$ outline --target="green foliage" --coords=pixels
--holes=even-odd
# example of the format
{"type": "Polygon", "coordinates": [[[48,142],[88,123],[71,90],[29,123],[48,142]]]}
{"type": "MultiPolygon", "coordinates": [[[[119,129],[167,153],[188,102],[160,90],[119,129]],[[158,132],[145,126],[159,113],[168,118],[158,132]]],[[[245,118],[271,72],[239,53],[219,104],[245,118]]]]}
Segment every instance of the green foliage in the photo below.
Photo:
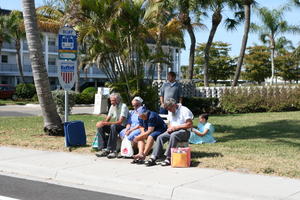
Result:
{"type": "Polygon", "coordinates": [[[254,87],[252,88],[237,88],[229,89],[225,90],[221,97],[220,102],[220,108],[227,113],[240,113],[263,112],[276,112],[283,111],[300,110],[300,87],[294,87],[296,88],[288,87],[264,87],[260,89],[254,87]]]}
{"type": "Polygon", "coordinates": [[[187,107],[191,110],[194,115],[199,115],[205,113],[214,113],[219,112],[218,106],[219,100],[216,98],[210,98],[192,97],[186,97],[184,98],[183,99],[183,105],[187,107]]]}
{"type": "Polygon", "coordinates": [[[297,65],[297,60],[291,55],[293,54],[286,51],[285,52],[280,55],[279,54],[276,58],[275,56],[275,68],[277,69],[277,73],[281,78],[282,76],[283,80],[288,81],[296,80],[299,73],[300,72],[297,65]]]}
{"type": "Polygon", "coordinates": [[[89,87],[85,89],[80,93],[75,95],[75,100],[76,104],[93,104],[94,102],[95,94],[97,93],[97,89],[93,87],[89,87]]]}
{"type": "Polygon", "coordinates": [[[27,83],[20,83],[22,84],[18,84],[16,88],[16,94],[18,98],[25,99],[31,99],[36,93],[36,89],[34,85],[35,84],[27,83]]]}
{"type": "Polygon", "coordinates": [[[247,80],[254,81],[259,83],[263,82],[266,78],[271,76],[271,70],[270,53],[267,47],[263,46],[255,46],[247,48],[248,52],[245,56],[244,64],[245,70],[246,71],[242,74],[247,80]]]}
{"type": "MultiPolygon", "coordinates": [[[[60,115],[64,115],[65,113],[65,91],[63,90],[55,90],[51,92],[53,93],[52,94],[55,104],[56,102],[56,107],[58,112],[60,115]]],[[[76,93],[72,91],[68,91],[68,113],[70,113],[72,108],[75,104],[75,97],[76,93]]]]}
{"type": "MultiPolygon", "coordinates": [[[[229,44],[221,42],[214,42],[211,47],[210,50],[210,56],[208,74],[209,78],[214,81],[215,85],[217,82],[217,80],[227,80],[232,75],[233,75],[235,67],[234,60],[234,59],[229,56],[230,46],[229,44]]],[[[200,43],[196,49],[195,64],[195,78],[202,78],[201,74],[203,69],[202,68],[204,64],[204,52],[206,45],[206,43],[200,43]]]]}

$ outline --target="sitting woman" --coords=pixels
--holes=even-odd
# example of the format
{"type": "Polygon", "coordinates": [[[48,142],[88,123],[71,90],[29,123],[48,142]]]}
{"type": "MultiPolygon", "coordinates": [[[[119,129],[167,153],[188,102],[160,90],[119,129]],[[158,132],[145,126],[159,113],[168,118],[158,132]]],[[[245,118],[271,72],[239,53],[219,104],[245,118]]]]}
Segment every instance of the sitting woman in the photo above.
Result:
{"type": "Polygon", "coordinates": [[[203,114],[199,116],[199,125],[198,123],[197,129],[193,128],[190,136],[189,143],[194,144],[211,143],[215,143],[216,141],[213,136],[213,134],[215,130],[212,124],[208,122],[208,114],[203,114]]]}
{"type": "Polygon", "coordinates": [[[139,114],[139,125],[141,132],[141,134],[134,139],[134,142],[138,144],[138,154],[134,155],[134,159],[131,163],[143,164],[144,162],[145,157],[149,154],[149,152],[152,148],[155,141],[158,136],[163,133],[167,130],[167,126],[161,117],[155,112],[149,110],[143,109],[138,112],[139,114]]]}
{"type": "Polygon", "coordinates": [[[130,114],[128,118],[126,128],[122,130],[121,131],[119,134],[121,138],[124,138],[126,136],[131,141],[133,141],[135,137],[139,135],[141,132],[139,128],[139,122],[138,115],[138,111],[144,108],[142,105],[143,99],[140,97],[135,97],[131,102],[134,109],[135,110],[130,111],[130,114]]]}

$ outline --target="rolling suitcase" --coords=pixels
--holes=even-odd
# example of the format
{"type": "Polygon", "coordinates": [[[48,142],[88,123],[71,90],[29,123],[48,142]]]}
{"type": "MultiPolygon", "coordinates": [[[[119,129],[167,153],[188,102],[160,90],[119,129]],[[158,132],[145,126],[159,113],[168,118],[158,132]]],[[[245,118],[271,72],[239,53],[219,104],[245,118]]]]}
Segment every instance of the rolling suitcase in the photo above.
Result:
{"type": "Polygon", "coordinates": [[[85,132],[84,123],[81,121],[71,121],[69,122],[65,122],[64,125],[65,141],[65,145],[66,147],[75,146],[81,146],[86,145],[86,136],[85,132]]]}

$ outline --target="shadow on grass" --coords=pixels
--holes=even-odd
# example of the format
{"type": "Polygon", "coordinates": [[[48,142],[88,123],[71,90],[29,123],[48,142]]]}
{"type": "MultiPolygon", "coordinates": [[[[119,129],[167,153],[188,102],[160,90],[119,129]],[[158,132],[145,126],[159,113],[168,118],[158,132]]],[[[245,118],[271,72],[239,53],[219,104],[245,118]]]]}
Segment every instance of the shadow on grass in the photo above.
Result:
{"type": "Polygon", "coordinates": [[[218,138],[218,142],[223,142],[235,140],[248,139],[260,139],[258,138],[276,140],[276,142],[285,143],[292,145],[296,145],[300,146],[300,143],[293,142],[284,140],[285,139],[300,139],[300,125],[299,121],[295,120],[276,120],[278,121],[260,123],[259,125],[239,128],[235,128],[231,126],[216,125],[216,130],[220,133],[232,133],[218,138]]]}

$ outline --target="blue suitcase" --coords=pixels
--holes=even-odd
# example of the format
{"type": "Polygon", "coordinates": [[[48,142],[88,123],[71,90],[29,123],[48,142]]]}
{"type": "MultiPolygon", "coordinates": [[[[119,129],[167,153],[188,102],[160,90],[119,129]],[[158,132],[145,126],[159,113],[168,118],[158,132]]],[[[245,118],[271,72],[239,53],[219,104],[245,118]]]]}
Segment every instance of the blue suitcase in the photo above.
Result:
{"type": "Polygon", "coordinates": [[[81,146],[86,145],[86,136],[84,124],[82,121],[72,121],[68,122],[65,122],[64,125],[65,141],[65,145],[66,147],[75,146],[81,146]]]}

